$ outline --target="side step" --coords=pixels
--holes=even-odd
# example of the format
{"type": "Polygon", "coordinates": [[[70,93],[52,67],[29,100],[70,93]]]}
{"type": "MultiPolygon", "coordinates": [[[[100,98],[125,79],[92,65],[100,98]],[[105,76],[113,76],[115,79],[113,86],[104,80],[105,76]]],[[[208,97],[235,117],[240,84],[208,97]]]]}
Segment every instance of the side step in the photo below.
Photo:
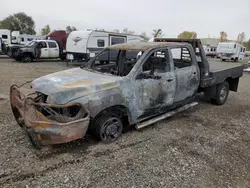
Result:
{"type": "Polygon", "coordinates": [[[148,120],[141,123],[139,123],[134,127],[138,130],[150,125],[157,122],[165,119],[174,115],[175,114],[185,110],[194,106],[198,105],[198,102],[193,102],[189,104],[187,104],[185,105],[172,111],[168,112],[164,114],[148,120]]]}

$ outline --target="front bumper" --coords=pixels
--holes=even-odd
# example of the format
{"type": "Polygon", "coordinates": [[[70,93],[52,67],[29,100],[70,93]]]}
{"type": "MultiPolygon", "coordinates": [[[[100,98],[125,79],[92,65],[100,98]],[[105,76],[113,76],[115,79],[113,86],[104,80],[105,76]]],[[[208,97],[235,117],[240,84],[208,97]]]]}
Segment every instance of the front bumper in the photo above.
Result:
{"type": "Polygon", "coordinates": [[[33,93],[25,95],[20,91],[20,87],[16,85],[12,85],[10,89],[10,101],[13,114],[17,122],[27,135],[31,143],[36,149],[40,149],[41,146],[57,144],[69,142],[80,138],[84,137],[87,131],[89,124],[90,120],[89,115],[89,111],[83,106],[79,103],[75,103],[63,105],[57,105],[45,103],[37,100],[37,94],[33,93]],[[71,110],[72,114],[68,116],[61,113],[66,111],[71,110]]]}

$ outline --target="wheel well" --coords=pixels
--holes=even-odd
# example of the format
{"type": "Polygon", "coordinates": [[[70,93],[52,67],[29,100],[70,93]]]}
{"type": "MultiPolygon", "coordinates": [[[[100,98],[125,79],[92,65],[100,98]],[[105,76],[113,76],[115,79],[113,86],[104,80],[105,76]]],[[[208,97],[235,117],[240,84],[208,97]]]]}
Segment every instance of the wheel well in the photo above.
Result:
{"type": "Polygon", "coordinates": [[[27,55],[31,57],[32,57],[32,54],[30,52],[26,52],[22,55],[26,56],[27,55]]]}
{"type": "Polygon", "coordinates": [[[118,116],[122,121],[124,125],[124,126],[130,124],[131,121],[129,112],[128,108],[122,105],[114,105],[116,106],[112,106],[105,109],[100,112],[94,117],[90,118],[92,119],[92,123],[94,123],[101,115],[106,114],[114,114],[118,115],[118,116]]]}
{"type": "Polygon", "coordinates": [[[229,90],[232,91],[233,91],[237,92],[238,88],[239,78],[234,78],[230,77],[225,80],[226,81],[227,81],[229,85],[229,90]]]}

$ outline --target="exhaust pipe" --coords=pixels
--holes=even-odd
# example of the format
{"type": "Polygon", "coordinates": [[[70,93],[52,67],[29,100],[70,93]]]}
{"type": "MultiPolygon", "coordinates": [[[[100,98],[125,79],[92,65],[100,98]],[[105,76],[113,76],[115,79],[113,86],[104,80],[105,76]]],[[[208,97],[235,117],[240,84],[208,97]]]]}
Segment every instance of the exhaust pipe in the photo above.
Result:
{"type": "Polygon", "coordinates": [[[165,119],[174,115],[175,114],[185,110],[194,106],[198,105],[198,102],[193,102],[189,104],[187,104],[185,105],[172,111],[168,112],[164,114],[151,119],[137,124],[137,125],[134,127],[138,130],[148,126],[152,124],[165,119]]]}

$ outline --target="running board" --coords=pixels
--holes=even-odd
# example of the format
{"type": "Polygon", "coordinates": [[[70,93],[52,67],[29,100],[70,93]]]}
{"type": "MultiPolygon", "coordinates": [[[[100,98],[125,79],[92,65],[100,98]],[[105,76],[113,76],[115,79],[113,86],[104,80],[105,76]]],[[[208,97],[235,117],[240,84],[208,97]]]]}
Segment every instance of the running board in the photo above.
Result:
{"type": "Polygon", "coordinates": [[[150,125],[157,122],[165,119],[174,115],[175,114],[185,110],[194,106],[198,105],[198,102],[193,102],[189,104],[187,104],[181,107],[169,112],[164,114],[148,120],[141,123],[139,123],[134,127],[138,130],[150,125]]]}

